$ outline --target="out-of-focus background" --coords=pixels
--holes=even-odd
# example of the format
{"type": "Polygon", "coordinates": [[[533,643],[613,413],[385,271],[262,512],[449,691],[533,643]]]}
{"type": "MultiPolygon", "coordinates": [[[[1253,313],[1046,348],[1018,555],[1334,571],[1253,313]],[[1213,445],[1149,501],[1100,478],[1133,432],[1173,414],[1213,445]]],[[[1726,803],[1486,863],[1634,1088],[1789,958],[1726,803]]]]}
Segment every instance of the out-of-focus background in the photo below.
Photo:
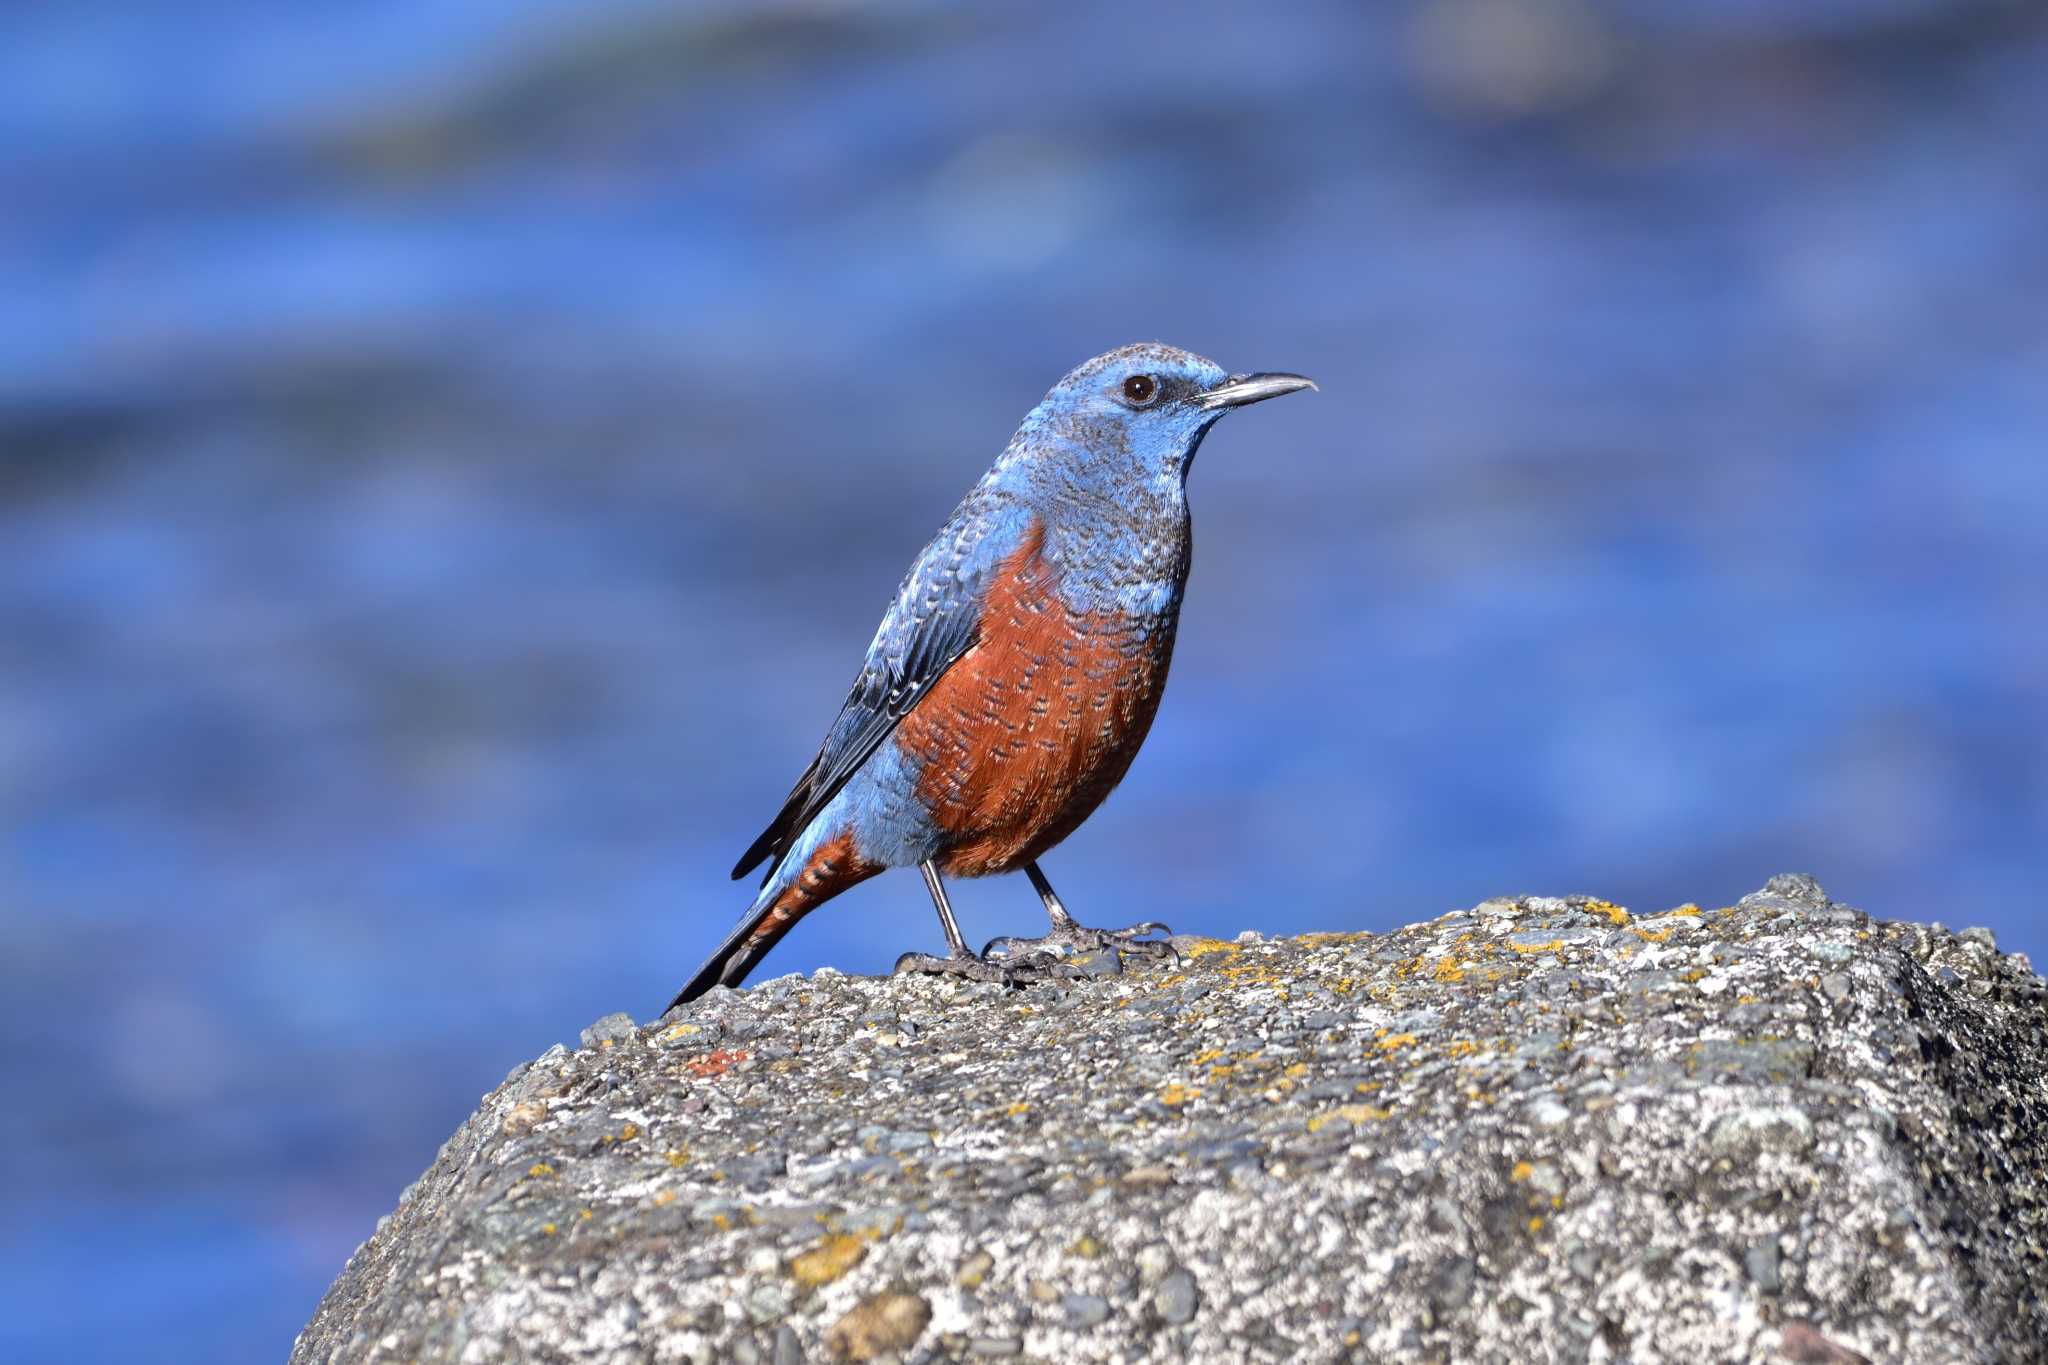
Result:
{"type": "MultiPolygon", "coordinates": [[[[2039,7],[1949,0],[1682,3],[1480,0],[1294,7],[884,4],[191,3],[13,7],[0,42],[0,1020],[4,1033],[0,1359],[276,1361],[348,1253],[502,1073],[609,1010],[654,1013],[749,896],[724,876],[812,752],[904,567],[1048,384],[1110,345],[1160,337],[1238,367],[1309,372],[1323,391],[1231,418],[1209,441],[1192,479],[1200,546],[1168,702],[1124,789],[1047,866],[1083,917],[1216,933],[1390,926],[1515,890],[1594,891],[1640,907],[1724,903],[1790,869],[1881,915],[1977,921],[2039,955],[2048,842],[2048,171],[2048,26],[2039,7]]],[[[877,970],[937,933],[914,876],[874,881],[800,928],[768,970],[877,970]]],[[[1016,879],[957,888],[972,937],[1036,928],[1037,902],[1016,879]]]]}

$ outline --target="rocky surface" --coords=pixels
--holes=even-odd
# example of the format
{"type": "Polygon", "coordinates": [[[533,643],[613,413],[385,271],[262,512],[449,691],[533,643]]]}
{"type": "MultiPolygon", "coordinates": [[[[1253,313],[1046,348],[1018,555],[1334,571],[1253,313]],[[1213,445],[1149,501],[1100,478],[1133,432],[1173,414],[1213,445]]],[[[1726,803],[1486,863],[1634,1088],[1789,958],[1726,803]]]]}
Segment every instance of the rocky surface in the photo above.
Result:
{"type": "Polygon", "coordinates": [[[712,995],[646,1028],[614,1015],[506,1079],[351,1260],[294,1349],[296,1363],[365,1361],[1244,1360],[2042,1360],[2048,1319],[2048,990],[2021,956],[2000,956],[1987,933],[1875,921],[1790,875],[1732,907],[1640,915],[1585,897],[1500,899],[1392,933],[1181,941],[1182,962],[1021,991],[921,978],[791,977],[712,995]]]}

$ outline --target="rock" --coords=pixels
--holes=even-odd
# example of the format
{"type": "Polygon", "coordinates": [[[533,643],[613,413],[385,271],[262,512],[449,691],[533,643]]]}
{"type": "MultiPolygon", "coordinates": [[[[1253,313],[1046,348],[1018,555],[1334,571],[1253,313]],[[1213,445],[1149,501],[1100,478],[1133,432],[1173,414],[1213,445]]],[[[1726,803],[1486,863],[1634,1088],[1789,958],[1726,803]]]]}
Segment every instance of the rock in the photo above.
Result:
{"type": "Polygon", "coordinates": [[[1392,934],[1177,940],[1179,963],[1124,957],[1120,974],[1016,990],[927,978],[793,977],[709,996],[646,1028],[616,1014],[506,1078],[353,1257],[293,1349],[296,1365],[368,1362],[947,1360],[1519,1359],[2028,1360],[2048,1331],[2048,987],[1978,936],[1868,919],[1801,879],[1779,878],[1735,907],[1640,916],[1586,897],[1504,899],[1392,934]]]}
{"type": "Polygon", "coordinates": [[[1793,1106],[1747,1105],[1719,1119],[1711,1129],[1708,1140],[1708,1151],[1721,1156],[1751,1156],[1763,1152],[1801,1153],[1812,1147],[1815,1140],[1814,1125],[1803,1110],[1793,1106]]]}
{"type": "Polygon", "coordinates": [[[1169,1325],[1182,1325],[1192,1321],[1198,1309],[1200,1298],[1194,1277],[1185,1269],[1172,1272],[1162,1280],[1154,1295],[1154,1305],[1161,1319],[1169,1325]]]}
{"type": "Polygon", "coordinates": [[[1123,971],[1126,958],[1112,949],[1102,949],[1078,953],[1067,958],[1065,964],[1068,970],[1089,977],[1105,977],[1119,975],[1123,971]]]}
{"type": "Polygon", "coordinates": [[[1164,1243],[1154,1242],[1145,1245],[1138,1250],[1133,1259],[1143,1282],[1149,1284],[1156,1284],[1175,1268],[1171,1252],[1164,1243]]]}
{"type": "Polygon", "coordinates": [[[960,1288],[977,1289],[983,1284],[994,1265],[993,1257],[985,1251],[975,1251],[963,1261],[955,1279],[960,1288]]]}
{"type": "Polygon", "coordinates": [[[1779,1352],[1784,1359],[1806,1365],[1872,1365],[1868,1357],[1830,1340],[1808,1322],[1794,1320],[1786,1324],[1780,1336],[1779,1352]]]}
{"type": "Polygon", "coordinates": [[[866,1297],[841,1317],[825,1335],[826,1350],[836,1359],[860,1362],[913,1346],[923,1333],[931,1318],[931,1306],[922,1296],[894,1289],[866,1297]]]}
{"type": "Polygon", "coordinates": [[[1818,881],[1812,875],[1803,873],[1785,873],[1771,877],[1758,894],[1804,904],[1818,908],[1829,908],[1832,903],[1818,881]]]}
{"type": "Polygon", "coordinates": [[[1781,1287],[1781,1248],[1777,1237],[1769,1237],[1750,1248],[1744,1259],[1746,1274],[1762,1294],[1775,1295],[1781,1287]]]}
{"type": "Polygon", "coordinates": [[[599,1019],[581,1031],[580,1040],[584,1049],[593,1048],[605,1043],[612,1043],[633,1037],[637,1027],[631,1015],[624,1012],[615,1012],[599,1019]]]}

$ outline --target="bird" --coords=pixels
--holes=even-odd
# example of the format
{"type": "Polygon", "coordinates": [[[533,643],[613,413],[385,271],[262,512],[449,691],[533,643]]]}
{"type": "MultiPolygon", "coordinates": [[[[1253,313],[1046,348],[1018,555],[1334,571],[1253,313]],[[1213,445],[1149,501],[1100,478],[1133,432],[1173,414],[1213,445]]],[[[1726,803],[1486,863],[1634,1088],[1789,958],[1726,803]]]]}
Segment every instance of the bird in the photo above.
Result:
{"type": "Polygon", "coordinates": [[[736,987],[800,919],[842,892],[890,868],[919,868],[940,922],[946,953],[905,952],[895,969],[1019,984],[1048,977],[1072,954],[1093,949],[1171,953],[1157,920],[1108,931],[1083,926],[1065,908],[1038,863],[1090,815],[1124,776],[1153,723],[1168,673],[1193,546],[1186,482],[1195,455],[1215,423],[1235,409],[1316,386],[1305,376],[1279,372],[1232,373],[1192,352],[1155,342],[1126,345],[1080,364],[1052,387],[911,566],[885,613],[843,707],[779,811],[731,871],[736,881],[766,863],[758,893],[733,928],[670,1003],[671,1010],[718,986],[736,987]],[[997,938],[976,955],[963,939],[942,878],[984,876],[1024,870],[1052,924],[1041,939],[997,938]]]}

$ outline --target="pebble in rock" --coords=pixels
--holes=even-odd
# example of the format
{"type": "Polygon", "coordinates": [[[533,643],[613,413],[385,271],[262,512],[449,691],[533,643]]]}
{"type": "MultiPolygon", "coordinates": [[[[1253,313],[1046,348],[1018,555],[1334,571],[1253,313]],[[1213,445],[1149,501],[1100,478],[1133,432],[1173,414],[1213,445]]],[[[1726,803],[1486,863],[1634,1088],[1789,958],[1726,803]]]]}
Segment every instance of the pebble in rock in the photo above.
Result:
{"type": "Polygon", "coordinates": [[[1183,1269],[1171,1273],[1162,1280],[1154,1294],[1154,1304],[1162,1321],[1172,1325],[1182,1325],[1192,1321],[1199,1307],[1200,1297],[1195,1280],[1191,1273],[1183,1269]]]}
{"type": "Polygon", "coordinates": [[[931,1307],[922,1296],[891,1289],[862,1300],[835,1323],[826,1336],[826,1347],[835,1359],[859,1362],[870,1361],[885,1353],[901,1351],[915,1344],[930,1321],[931,1307]]]}

